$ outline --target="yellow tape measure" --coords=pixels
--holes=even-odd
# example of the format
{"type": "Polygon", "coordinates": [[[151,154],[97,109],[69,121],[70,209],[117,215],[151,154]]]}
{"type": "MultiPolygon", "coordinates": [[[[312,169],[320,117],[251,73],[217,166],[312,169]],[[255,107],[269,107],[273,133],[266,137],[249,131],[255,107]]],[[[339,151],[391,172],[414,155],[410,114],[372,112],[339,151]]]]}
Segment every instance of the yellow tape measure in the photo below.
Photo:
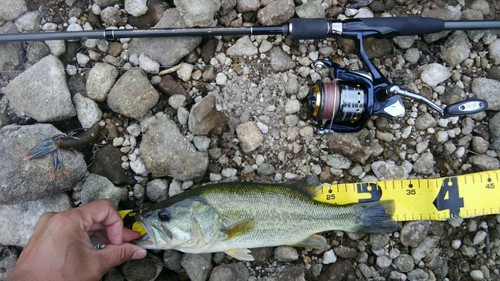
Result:
{"type": "MultiPolygon", "coordinates": [[[[427,220],[446,220],[452,217],[461,217],[465,218],[500,213],[500,170],[489,171],[457,176],[432,179],[422,179],[392,180],[376,182],[323,185],[321,194],[315,197],[317,201],[341,205],[374,201],[394,200],[395,204],[395,210],[392,219],[396,221],[427,220]]],[[[123,210],[119,212],[124,222],[124,226],[144,235],[147,231],[134,219],[139,210],[123,210]]]]}
{"type": "Polygon", "coordinates": [[[432,179],[389,180],[372,183],[355,183],[323,185],[321,194],[313,199],[333,204],[348,204],[373,201],[395,200],[395,211],[392,218],[396,221],[427,220],[446,220],[452,217],[463,217],[463,218],[500,213],[500,170],[495,170],[464,175],[432,179]]]}

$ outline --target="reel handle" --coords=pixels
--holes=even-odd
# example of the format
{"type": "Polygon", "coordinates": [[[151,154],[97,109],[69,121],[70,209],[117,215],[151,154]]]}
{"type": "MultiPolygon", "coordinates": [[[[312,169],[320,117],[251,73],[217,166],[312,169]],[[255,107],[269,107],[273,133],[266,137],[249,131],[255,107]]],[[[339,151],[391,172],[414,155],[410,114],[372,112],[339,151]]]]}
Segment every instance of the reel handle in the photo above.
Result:
{"type": "Polygon", "coordinates": [[[448,105],[444,110],[444,115],[447,116],[457,116],[477,113],[481,112],[487,109],[488,105],[487,101],[482,99],[469,99],[462,101],[458,102],[448,105]]]}

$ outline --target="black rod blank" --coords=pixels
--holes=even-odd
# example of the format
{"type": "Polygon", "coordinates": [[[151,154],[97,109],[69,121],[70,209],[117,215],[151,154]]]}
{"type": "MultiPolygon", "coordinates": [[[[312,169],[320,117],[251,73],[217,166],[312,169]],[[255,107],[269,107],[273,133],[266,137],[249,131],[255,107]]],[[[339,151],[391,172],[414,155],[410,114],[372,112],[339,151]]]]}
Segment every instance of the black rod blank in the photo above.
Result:
{"type": "Polygon", "coordinates": [[[107,39],[161,37],[223,36],[264,35],[290,35],[294,39],[325,39],[329,37],[346,35],[351,36],[358,33],[362,33],[368,36],[384,36],[419,35],[450,30],[469,30],[500,29],[500,20],[468,21],[447,21],[435,18],[417,17],[384,17],[378,18],[353,19],[342,21],[336,21],[323,18],[319,19],[310,19],[292,18],[288,24],[268,26],[258,26],[235,28],[208,28],[164,29],[135,30],[115,29],[97,30],[93,31],[24,33],[8,34],[0,34],[0,42],[17,41],[37,41],[93,39],[107,39]]]}

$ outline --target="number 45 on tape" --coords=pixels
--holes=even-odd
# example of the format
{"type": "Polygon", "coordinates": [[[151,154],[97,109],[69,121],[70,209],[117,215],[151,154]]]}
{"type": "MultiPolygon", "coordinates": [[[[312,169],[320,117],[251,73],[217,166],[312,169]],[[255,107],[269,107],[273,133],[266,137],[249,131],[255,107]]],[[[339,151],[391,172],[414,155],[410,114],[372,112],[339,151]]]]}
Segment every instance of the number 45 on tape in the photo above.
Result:
{"type": "Polygon", "coordinates": [[[432,179],[391,180],[378,182],[323,185],[321,194],[317,196],[314,200],[335,204],[349,204],[362,202],[392,200],[396,203],[393,219],[397,221],[423,220],[446,220],[452,217],[470,217],[500,213],[500,170],[489,171],[457,176],[432,179]]]}

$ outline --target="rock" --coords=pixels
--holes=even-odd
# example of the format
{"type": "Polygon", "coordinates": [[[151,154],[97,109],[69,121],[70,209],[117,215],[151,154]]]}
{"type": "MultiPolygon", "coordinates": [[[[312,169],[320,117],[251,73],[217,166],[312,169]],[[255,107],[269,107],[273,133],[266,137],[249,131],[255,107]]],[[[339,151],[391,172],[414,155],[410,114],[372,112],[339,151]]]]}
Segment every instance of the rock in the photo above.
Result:
{"type": "Polygon", "coordinates": [[[489,142],[483,138],[479,136],[474,136],[472,139],[472,150],[477,153],[481,154],[485,154],[489,147],[489,142]]]}
{"type": "Polygon", "coordinates": [[[383,39],[367,38],[365,46],[367,54],[370,58],[376,58],[385,56],[391,53],[394,47],[392,41],[388,39],[383,39]]]}
{"type": "Polygon", "coordinates": [[[230,56],[253,56],[258,54],[258,48],[254,45],[253,44],[250,39],[249,36],[244,36],[242,37],[236,41],[236,43],[227,49],[226,54],[230,56]]]}
{"type": "Polygon", "coordinates": [[[354,162],[358,162],[363,164],[372,156],[376,156],[381,154],[384,150],[378,142],[370,133],[367,129],[362,129],[361,131],[354,133],[340,133],[330,134],[326,136],[328,143],[329,150],[334,153],[340,154],[348,158],[354,162]]]}
{"type": "Polygon", "coordinates": [[[322,262],[324,264],[331,264],[336,262],[337,261],[337,257],[334,251],[333,250],[329,250],[323,253],[322,262]]]}
{"type": "Polygon", "coordinates": [[[160,91],[165,94],[169,96],[177,94],[185,96],[188,100],[189,95],[185,88],[170,75],[167,75],[163,76],[159,86],[160,91]]]}
{"type": "Polygon", "coordinates": [[[158,74],[160,68],[160,64],[157,62],[151,59],[142,53],[141,53],[139,57],[139,65],[141,69],[148,73],[154,74],[158,74]]]}
{"type": "Polygon", "coordinates": [[[244,280],[248,280],[250,276],[249,270],[243,262],[237,262],[239,263],[226,264],[220,265],[214,268],[210,276],[209,281],[221,281],[244,280]]]}
{"type": "Polygon", "coordinates": [[[183,95],[172,95],[174,96],[170,96],[168,100],[169,105],[174,109],[179,109],[180,107],[184,107],[186,102],[186,97],[183,95]]]}
{"type": "Polygon", "coordinates": [[[276,277],[276,281],[286,281],[290,280],[299,281],[306,281],[306,271],[303,267],[299,266],[286,265],[282,270],[276,277]]]}
{"type": "Polygon", "coordinates": [[[128,117],[136,119],[140,119],[145,116],[148,112],[157,102],[159,98],[159,94],[142,71],[137,68],[132,68],[122,75],[115,84],[109,93],[107,103],[111,110],[128,117]]]}
{"type": "Polygon", "coordinates": [[[92,99],[96,101],[102,101],[106,100],[109,92],[112,88],[119,73],[117,68],[109,64],[97,62],[92,68],[89,72],[87,82],[86,81],[87,96],[92,99]]]}
{"type": "Polygon", "coordinates": [[[415,128],[419,130],[425,130],[429,128],[432,128],[437,126],[437,122],[431,114],[427,112],[424,112],[424,113],[418,116],[415,121],[415,128]]]}
{"type": "Polygon", "coordinates": [[[297,260],[299,256],[298,255],[297,251],[294,247],[288,246],[279,246],[275,248],[274,252],[274,256],[277,261],[282,262],[288,262],[297,260]]]}
{"type": "Polygon", "coordinates": [[[120,4],[124,1],[120,0],[93,0],[94,3],[102,7],[105,7],[113,5],[120,4]]]}
{"type": "Polygon", "coordinates": [[[302,5],[295,8],[297,15],[301,18],[325,18],[326,14],[324,7],[321,5],[321,1],[308,1],[310,2],[306,2],[302,5]]]}
{"type": "Polygon", "coordinates": [[[371,166],[372,170],[375,175],[379,180],[400,179],[407,179],[410,171],[406,167],[402,165],[396,165],[393,161],[389,160],[390,161],[377,161],[372,163],[371,166]]]}
{"type": "Polygon", "coordinates": [[[147,4],[147,0],[125,0],[125,4],[124,4],[126,12],[131,15],[135,17],[138,17],[145,14],[148,10],[147,4]]]}
{"type": "Polygon", "coordinates": [[[296,113],[300,111],[301,105],[299,101],[295,99],[290,99],[289,101],[288,99],[285,105],[285,114],[292,114],[296,113]]]}
{"type": "Polygon", "coordinates": [[[248,12],[257,11],[260,7],[260,1],[258,0],[237,0],[236,3],[236,7],[237,11],[241,13],[248,12]]]}
{"type": "Polygon", "coordinates": [[[192,64],[186,63],[182,63],[181,62],[180,67],[176,72],[178,77],[185,82],[189,81],[191,78],[191,77],[194,67],[192,64]]]}
{"type": "Polygon", "coordinates": [[[182,253],[176,250],[166,250],[164,251],[163,260],[163,266],[173,271],[179,271],[182,269],[181,262],[182,253]]]}
{"type": "Polygon", "coordinates": [[[142,158],[143,157],[136,157],[135,159],[130,161],[130,167],[133,172],[138,175],[145,177],[148,175],[149,171],[146,166],[142,158]]]}
{"type": "Polygon", "coordinates": [[[470,272],[470,276],[472,280],[476,281],[480,281],[485,280],[484,277],[484,275],[482,271],[480,270],[473,270],[470,272]]]}
{"type": "Polygon", "coordinates": [[[294,67],[295,67],[295,63],[290,56],[279,47],[275,46],[270,50],[269,55],[270,59],[271,69],[276,72],[284,72],[294,67]]]}
{"type": "MultiPolygon", "coordinates": [[[[7,42],[5,43],[0,43],[0,70],[5,71],[12,71],[18,69],[22,65],[24,58],[24,51],[23,47],[22,42],[7,42]]],[[[0,27],[0,34],[13,34],[18,33],[16,26],[12,22],[8,22],[1,26],[0,27]]],[[[1,6],[0,8],[0,14],[1,12],[1,6]]]]}
{"type": "Polygon", "coordinates": [[[259,175],[268,176],[274,174],[276,171],[273,165],[272,165],[268,163],[264,163],[257,168],[257,172],[259,175]]]}
{"type": "Polygon", "coordinates": [[[9,105],[14,112],[19,116],[24,116],[33,118],[40,122],[60,121],[76,115],[76,111],[71,101],[71,97],[66,82],[64,67],[60,61],[54,55],[49,55],[16,77],[6,86],[4,91],[5,95],[9,101],[9,105]]]}
{"type": "Polygon", "coordinates": [[[37,11],[31,11],[23,14],[22,16],[15,20],[15,24],[19,32],[38,32],[40,29],[41,14],[37,11]]]}
{"type": "Polygon", "coordinates": [[[393,39],[394,43],[400,48],[405,50],[410,49],[410,48],[418,37],[416,36],[398,36],[394,38],[393,39]]]}
{"type": "Polygon", "coordinates": [[[354,270],[354,266],[352,265],[351,261],[347,260],[341,260],[334,263],[332,264],[322,273],[320,275],[317,279],[318,281],[337,280],[344,280],[348,273],[349,273],[354,270]]]}
{"type": "Polygon", "coordinates": [[[388,257],[384,255],[380,256],[379,255],[376,259],[376,263],[379,268],[383,269],[387,268],[392,264],[392,260],[388,257]]]}
{"type": "Polygon", "coordinates": [[[434,173],[434,165],[435,163],[433,154],[431,152],[427,152],[419,156],[413,167],[413,171],[416,173],[429,175],[434,173]]]}
{"type": "Polygon", "coordinates": [[[438,245],[439,241],[439,236],[428,236],[423,239],[417,246],[411,250],[411,255],[413,258],[415,263],[417,263],[421,260],[428,254],[438,245]]]}
{"type": "Polygon", "coordinates": [[[212,26],[214,23],[214,18],[215,14],[219,9],[221,5],[220,0],[174,0],[174,4],[183,18],[185,22],[188,27],[203,26],[212,26]]]}
{"type": "Polygon", "coordinates": [[[329,166],[335,169],[348,169],[351,167],[352,163],[349,159],[341,155],[337,154],[329,154],[327,155],[322,155],[320,158],[329,166]]]}
{"type": "Polygon", "coordinates": [[[14,20],[23,14],[28,11],[25,0],[14,0],[10,1],[2,1],[0,4],[0,25],[3,25],[4,22],[14,20]]]}
{"type": "Polygon", "coordinates": [[[396,269],[402,272],[409,272],[412,270],[413,270],[415,264],[413,259],[410,255],[406,254],[401,254],[401,255],[397,257],[394,261],[394,265],[396,269]]]}
{"type": "Polygon", "coordinates": [[[500,168],[500,162],[497,158],[491,157],[487,155],[474,155],[469,158],[469,162],[474,166],[480,169],[481,170],[492,170],[500,168]]]}
{"type": "Polygon", "coordinates": [[[491,135],[491,141],[492,149],[495,149],[499,154],[500,150],[500,113],[496,113],[490,120],[489,125],[489,131],[491,135]]]}
{"type": "Polygon", "coordinates": [[[431,63],[421,67],[420,80],[421,78],[422,82],[432,87],[436,87],[439,83],[443,82],[449,78],[451,77],[451,71],[446,67],[440,64],[436,63],[431,63]]]}
{"type": "Polygon", "coordinates": [[[78,118],[79,121],[83,128],[89,128],[95,123],[100,121],[102,117],[102,112],[99,108],[96,102],[89,98],[85,97],[78,93],[73,96],[73,102],[75,106],[78,118]]]}
{"type": "Polygon", "coordinates": [[[478,245],[484,242],[488,234],[485,231],[481,230],[477,232],[473,239],[473,245],[478,245]]]}
{"type": "Polygon", "coordinates": [[[411,281],[429,280],[429,273],[428,273],[422,269],[418,268],[418,269],[413,270],[407,274],[408,280],[411,281]]]}
{"type": "Polygon", "coordinates": [[[371,236],[370,234],[370,238],[369,242],[371,246],[373,251],[377,251],[383,249],[390,241],[390,237],[387,235],[389,234],[372,234],[371,236]]]}
{"type": "Polygon", "coordinates": [[[154,202],[158,202],[167,199],[168,195],[168,181],[164,179],[155,179],[147,183],[146,190],[146,194],[150,200],[154,202]]]}
{"type": "Polygon", "coordinates": [[[100,15],[105,27],[116,26],[120,23],[121,18],[121,14],[119,9],[114,6],[110,6],[103,9],[100,15]]]}
{"type": "Polygon", "coordinates": [[[0,246],[0,280],[7,280],[15,265],[17,261],[19,254],[19,250],[14,247],[2,246],[0,246]]]}
{"type": "Polygon", "coordinates": [[[67,194],[57,194],[47,198],[34,201],[26,202],[10,205],[0,205],[0,223],[2,226],[0,229],[0,245],[10,245],[24,247],[27,243],[33,232],[35,226],[40,216],[46,212],[60,212],[71,208],[71,201],[67,194]]]}
{"type": "Polygon", "coordinates": [[[476,98],[485,99],[488,103],[488,110],[492,110],[496,111],[500,110],[500,99],[498,99],[498,90],[500,87],[500,81],[492,79],[484,78],[477,78],[472,81],[471,91],[478,97],[476,98]]]}
{"type": "Polygon", "coordinates": [[[82,187],[81,194],[81,198],[83,205],[100,199],[107,199],[111,201],[116,209],[122,197],[126,197],[126,191],[123,190],[117,187],[110,181],[106,178],[102,176],[95,174],[90,173],[82,187]]]}
{"type": "Polygon", "coordinates": [[[147,255],[146,258],[138,260],[129,260],[123,264],[122,271],[127,280],[132,281],[151,281],[155,280],[160,274],[163,268],[162,263],[160,259],[153,255],[147,255]]]}
{"type": "Polygon", "coordinates": [[[6,98],[1,98],[0,101],[0,128],[1,128],[8,124],[10,117],[9,119],[8,106],[8,102],[6,98]]]}
{"type": "Polygon", "coordinates": [[[257,16],[258,22],[262,25],[278,25],[286,23],[290,18],[292,18],[295,12],[295,5],[293,0],[274,0],[270,2],[265,6],[258,11],[257,16]]]}
{"type": "Polygon", "coordinates": [[[124,184],[131,185],[135,184],[135,180],[122,168],[122,159],[121,161],[122,154],[119,148],[114,147],[110,145],[104,146],[99,146],[94,155],[94,160],[93,164],[91,168],[91,172],[105,177],[110,180],[113,184],[118,185],[122,185],[124,184]]]}
{"type": "MultiPolygon", "coordinates": [[[[412,221],[405,224],[402,228],[400,232],[400,239],[402,244],[407,247],[415,247],[427,236],[430,226],[429,221],[412,221]]],[[[403,271],[408,272],[409,271],[403,271]]]]}
{"type": "Polygon", "coordinates": [[[488,49],[489,51],[489,55],[491,59],[495,65],[499,65],[500,63],[500,39],[497,39],[490,44],[488,49]]]}
{"type": "Polygon", "coordinates": [[[469,41],[466,33],[462,31],[455,31],[445,44],[441,53],[440,52],[440,57],[452,68],[461,63],[469,57],[471,47],[472,47],[469,41]]]}
{"type": "Polygon", "coordinates": [[[264,139],[263,135],[259,129],[255,122],[250,121],[241,124],[236,128],[236,132],[239,139],[241,148],[243,152],[248,153],[253,151],[259,147],[262,143],[264,139]]]}
{"type": "Polygon", "coordinates": [[[29,149],[39,142],[56,134],[62,133],[50,124],[36,124],[23,126],[13,125],[9,125],[0,129],[0,156],[2,160],[0,163],[0,204],[14,204],[44,198],[70,189],[79,181],[84,177],[87,169],[86,164],[81,153],[70,150],[66,150],[62,151],[61,156],[64,166],[54,172],[52,162],[52,155],[48,155],[37,159],[27,160],[23,159],[22,155],[27,153],[29,149]]]}
{"type": "Polygon", "coordinates": [[[353,248],[341,245],[337,247],[336,247],[333,249],[336,256],[341,257],[339,258],[350,259],[355,258],[357,255],[357,250],[353,248]]]}
{"type": "MultiPolygon", "coordinates": [[[[142,38],[132,39],[129,44],[129,50],[130,54],[134,53],[139,54],[143,53],[151,59],[158,62],[162,65],[167,66],[174,66],[185,56],[193,51],[196,46],[201,42],[201,37],[177,37],[175,38],[142,38]],[[167,52],[164,50],[170,50],[167,52]]],[[[167,9],[163,14],[161,20],[152,28],[183,28],[188,27],[177,9],[167,9]]]]}
{"type": "Polygon", "coordinates": [[[156,177],[168,176],[183,181],[195,179],[203,176],[208,166],[208,154],[205,152],[200,152],[181,134],[174,121],[170,120],[165,116],[160,116],[151,122],[147,131],[143,136],[140,149],[141,155],[148,170],[156,177]]]}
{"type": "Polygon", "coordinates": [[[188,124],[189,129],[193,134],[198,135],[206,135],[216,128],[220,128],[224,127],[227,123],[227,118],[224,113],[217,111],[215,106],[216,100],[215,96],[213,94],[209,94],[206,96],[191,108],[189,115],[188,124]]]}
{"type": "Polygon", "coordinates": [[[45,43],[36,41],[34,42],[30,42],[26,48],[26,58],[28,63],[30,64],[34,64],[36,63],[44,57],[50,54],[50,51],[48,47],[45,43]]]}
{"type": "Polygon", "coordinates": [[[211,262],[212,256],[210,253],[206,254],[193,254],[187,253],[182,256],[181,264],[189,278],[193,281],[203,281],[207,280],[209,276],[212,269],[212,264],[211,262]]]}

